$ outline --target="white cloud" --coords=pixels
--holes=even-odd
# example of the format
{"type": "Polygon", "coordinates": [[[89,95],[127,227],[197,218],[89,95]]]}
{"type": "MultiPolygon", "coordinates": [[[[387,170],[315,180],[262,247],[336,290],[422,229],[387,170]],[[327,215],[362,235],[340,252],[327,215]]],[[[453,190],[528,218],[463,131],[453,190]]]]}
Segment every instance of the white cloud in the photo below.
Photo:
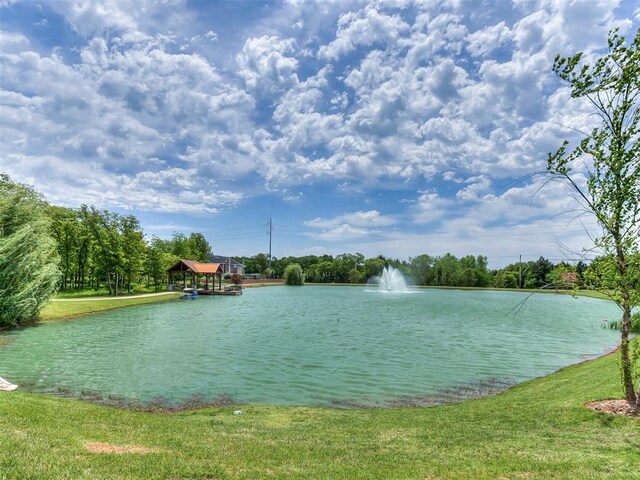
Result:
{"type": "Polygon", "coordinates": [[[350,213],[346,213],[330,219],[318,218],[304,222],[306,226],[317,228],[335,228],[340,227],[346,224],[355,227],[364,227],[368,228],[383,227],[389,226],[398,222],[394,217],[380,214],[377,210],[370,210],[368,211],[358,211],[350,213]]]}
{"type": "Polygon", "coordinates": [[[194,170],[170,169],[159,172],[145,171],[132,176],[105,171],[98,162],[69,161],[69,159],[50,156],[42,157],[29,157],[17,155],[9,155],[9,163],[2,169],[14,178],[21,178],[28,183],[39,183],[39,189],[51,203],[77,208],[81,204],[96,204],[96,199],[100,200],[100,208],[179,213],[216,213],[222,208],[228,208],[236,205],[244,199],[244,194],[226,190],[210,180],[200,182],[194,170]],[[47,177],[48,181],[45,185],[35,180],[43,175],[47,177]],[[66,185],[64,191],[59,188],[60,184],[66,185]]]}
{"type": "Polygon", "coordinates": [[[485,176],[481,175],[476,177],[471,177],[466,180],[467,186],[461,189],[456,193],[456,197],[461,200],[476,200],[480,199],[482,195],[490,192],[492,184],[491,180],[485,176]]]}
{"type": "Polygon", "coordinates": [[[505,22],[502,21],[497,24],[486,27],[469,34],[467,38],[468,43],[467,48],[470,53],[475,57],[484,56],[501,47],[511,40],[513,36],[510,28],[506,26],[505,22]]]}
{"type": "Polygon", "coordinates": [[[319,232],[315,232],[309,235],[315,239],[330,241],[341,241],[366,238],[371,235],[371,231],[367,229],[353,226],[348,224],[344,224],[337,227],[319,232]]]}
{"type": "Polygon", "coordinates": [[[392,79],[393,75],[397,68],[394,64],[394,60],[383,52],[378,50],[373,50],[363,59],[357,67],[352,69],[344,80],[344,84],[354,90],[357,96],[363,98],[369,95],[382,84],[392,79]]]}
{"type": "Polygon", "coordinates": [[[339,241],[370,238],[377,236],[386,231],[388,227],[395,225],[398,220],[392,216],[383,215],[376,210],[370,210],[368,211],[359,211],[343,214],[330,219],[320,217],[304,222],[304,225],[315,230],[307,235],[317,240],[334,241],[339,241]]]}
{"type": "Polygon", "coordinates": [[[416,224],[428,224],[444,217],[449,213],[453,211],[454,206],[454,202],[448,199],[442,197],[435,192],[431,191],[422,192],[416,200],[412,202],[413,220],[416,224]]]}
{"type": "Polygon", "coordinates": [[[393,46],[400,36],[409,30],[409,26],[397,15],[388,15],[381,13],[373,6],[368,6],[358,12],[351,12],[341,15],[338,21],[336,39],[327,45],[323,45],[319,50],[318,55],[321,59],[334,60],[353,51],[360,46],[370,46],[383,43],[387,46],[393,46]]]}
{"type": "Polygon", "coordinates": [[[89,0],[75,0],[70,2],[54,2],[53,6],[61,11],[65,16],[69,22],[79,34],[88,37],[113,29],[120,31],[137,31],[138,25],[130,12],[140,12],[141,2],[133,2],[132,9],[126,9],[122,3],[116,0],[105,0],[100,2],[96,2],[89,0]]]}
{"type": "Polygon", "coordinates": [[[26,50],[31,45],[27,37],[19,33],[14,33],[0,30],[0,51],[6,54],[11,53],[17,53],[26,50]]]}
{"type": "MultiPolygon", "coordinates": [[[[151,2],[144,0],[71,0],[46,2],[46,6],[54,10],[63,17],[73,30],[86,39],[97,37],[108,37],[115,43],[129,44],[162,38],[166,40],[172,38],[172,32],[176,30],[187,30],[193,26],[196,16],[191,12],[185,9],[186,0],[164,0],[151,2]]],[[[192,38],[193,34],[186,32],[185,38],[192,38]]]]}
{"type": "Polygon", "coordinates": [[[412,69],[424,63],[428,63],[440,54],[453,55],[459,54],[462,50],[467,32],[466,26],[460,23],[462,19],[459,15],[447,12],[435,15],[429,14],[421,14],[417,15],[410,37],[401,39],[398,44],[409,48],[407,55],[407,65],[412,69]]]}
{"type": "Polygon", "coordinates": [[[260,37],[247,39],[241,53],[236,57],[239,68],[239,73],[244,79],[247,86],[250,90],[260,90],[272,95],[284,89],[295,86],[298,82],[298,77],[296,71],[298,67],[298,62],[295,57],[288,55],[295,50],[295,42],[292,38],[282,40],[275,36],[264,36],[260,37]]]}
{"type": "MultiPolygon", "coordinates": [[[[223,205],[233,205],[243,198],[242,194],[227,191],[224,202],[212,197],[211,192],[195,190],[194,197],[180,190],[197,188],[196,184],[186,185],[168,182],[177,170],[172,166],[181,160],[191,164],[190,174],[207,173],[204,184],[211,178],[234,178],[252,171],[254,163],[250,159],[256,150],[252,139],[246,132],[253,101],[247,93],[226,82],[205,58],[197,54],[173,54],[166,51],[154,39],[123,48],[100,38],[92,38],[80,52],[81,64],[69,65],[58,55],[44,56],[27,50],[0,53],[4,71],[0,95],[3,131],[12,133],[12,142],[3,144],[4,164],[11,158],[22,165],[17,170],[3,165],[3,169],[14,171],[18,178],[27,176],[29,171],[37,179],[37,171],[24,167],[23,163],[39,165],[44,176],[43,159],[56,159],[49,164],[59,166],[61,174],[47,175],[47,183],[66,192],[60,199],[53,188],[52,199],[77,205],[86,202],[99,202],[106,206],[127,205],[137,209],[186,211],[194,204],[214,213],[223,205]],[[109,192],[122,190],[113,185],[127,185],[135,193],[114,195],[109,192]],[[149,181],[152,175],[166,176],[162,185],[149,181]],[[154,196],[154,188],[161,189],[167,187],[167,191],[154,196]],[[62,174],[70,164],[74,166],[67,176],[62,174]],[[74,187],[77,182],[89,183],[74,187]]],[[[14,43],[22,48],[28,48],[27,42],[14,43]]]]}

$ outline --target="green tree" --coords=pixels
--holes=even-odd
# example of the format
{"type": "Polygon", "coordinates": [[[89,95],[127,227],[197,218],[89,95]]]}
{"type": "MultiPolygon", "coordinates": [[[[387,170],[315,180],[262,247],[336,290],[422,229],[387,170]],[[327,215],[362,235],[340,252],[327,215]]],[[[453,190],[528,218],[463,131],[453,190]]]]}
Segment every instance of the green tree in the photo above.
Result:
{"type": "Polygon", "coordinates": [[[546,277],[546,283],[556,288],[564,288],[566,289],[574,287],[574,283],[571,278],[566,276],[565,274],[576,273],[576,268],[564,262],[560,262],[551,272],[549,272],[546,277]]]}
{"type": "Polygon", "coordinates": [[[202,233],[197,232],[195,233],[191,233],[188,239],[189,249],[191,255],[190,259],[205,263],[209,262],[212,254],[211,246],[206,239],[202,233]]]}
{"type": "Polygon", "coordinates": [[[296,264],[290,264],[285,268],[284,272],[284,276],[285,284],[290,285],[304,285],[304,274],[302,268],[299,264],[295,263],[296,264]]]}
{"type": "Polygon", "coordinates": [[[51,226],[52,232],[57,244],[60,261],[61,278],[60,287],[61,290],[66,290],[70,287],[73,287],[74,279],[78,271],[78,266],[77,257],[79,248],[79,230],[80,224],[76,213],[73,209],[55,206],[48,206],[47,213],[51,221],[51,226]]]}
{"type": "Polygon", "coordinates": [[[118,295],[124,282],[125,260],[123,245],[123,237],[120,230],[122,222],[121,215],[104,210],[100,211],[90,206],[86,211],[86,221],[96,244],[95,257],[96,275],[104,278],[110,295],[118,295]]]}
{"type": "Polygon", "coordinates": [[[194,254],[191,247],[189,240],[182,232],[173,232],[170,242],[171,253],[179,259],[194,260],[196,258],[192,258],[194,254]]]}
{"type": "Polygon", "coordinates": [[[40,310],[54,292],[60,277],[56,244],[51,234],[50,220],[46,213],[46,204],[39,194],[29,187],[12,182],[6,174],[0,174],[0,326],[16,326],[36,319],[40,310]]]}
{"type": "Polygon", "coordinates": [[[454,255],[447,253],[443,256],[438,258],[435,265],[437,278],[436,284],[444,286],[457,286],[461,276],[461,271],[458,259],[454,255]]]}
{"type": "Polygon", "coordinates": [[[603,231],[602,235],[594,239],[594,246],[602,251],[611,262],[612,297],[622,310],[620,351],[623,392],[630,406],[640,410],[640,380],[638,372],[634,372],[629,339],[632,308],[640,303],[640,293],[633,279],[638,277],[635,272],[640,266],[629,260],[638,249],[638,238],[640,230],[640,28],[629,46],[616,31],[609,32],[608,51],[592,64],[583,63],[583,52],[567,57],[556,56],[553,69],[556,74],[570,85],[572,98],[587,99],[599,123],[571,150],[567,150],[569,142],[565,141],[557,151],[548,155],[547,171],[568,183],[576,193],[583,209],[594,215],[603,231]],[[578,175],[587,175],[587,185],[583,188],[578,175]],[[580,168],[587,161],[588,169],[580,168]],[[576,166],[580,169],[574,174],[576,166]],[[639,386],[637,392],[634,383],[639,386]]]}
{"type": "Polygon", "coordinates": [[[478,255],[476,258],[475,266],[476,272],[476,287],[486,287],[490,284],[492,279],[492,275],[488,268],[488,260],[486,256],[478,255]]]}
{"type": "Polygon", "coordinates": [[[367,280],[365,276],[364,271],[353,268],[349,273],[349,283],[356,284],[363,283],[367,280]]]}
{"type": "Polygon", "coordinates": [[[377,258],[372,258],[365,260],[364,265],[364,280],[366,281],[375,276],[380,276],[385,267],[385,263],[382,259],[375,257],[377,258]]]}
{"type": "Polygon", "coordinates": [[[538,260],[529,264],[527,268],[529,274],[524,283],[525,288],[541,288],[547,286],[547,275],[555,268],[552,262],[541,255],[538,260]]]}
{"type": "Polygon", "coordinates": [[[518,282],[517,272],[512,271],[504,269],[497,272],[493,280],[493,286],[497,288],[517,288],[518,282]]]}
{"type": "Polygon", "coordinates": [[[316,264],[311,266],[308,270],[309,276],[313,282],[320,283],[326,283],[332,281],[332,267],[333,261],[329,259],[323,260],[316,264]]]}
{"type": "Polygon", "coordinates": [[[331,271],[332,275],[332,281],[339,283],[349,283],[350,279],[350,272],[355,268],[361,258],[360,254],[355,255],[347,253],[343,253],[335,257],[332,263],[332,267],[331,271]]]}
{"type": "Polygon", "coordinates": [[[461,271],[457,285],[467,287],[485,287],[488,283],[488,273],[486,268],[487,262],[486,257],[481,256],[475,257],[471,255],[467,255],[459,260],[461,271]]]}
{"type": "Polygon", "coordinates": [[[144,234],[141,229],[138,219],[134,216],[130,215],[125,217],[120,217],[120,230],[122,238],[123,264],[123,270],[124,278],[128,293],[131,293],[133,283],[137,281],[143,268],[144,256],[146,248],[144,241],[144,234]]]}
{"type": "Polygon", "coordinates": [[[146,274],[153,282],[154,289],[156,292],[160,291],[166,276],[166,270],[175,258],[169,253],[165,249],[164,241],[154,236],[146,249],[146,254],[144,264],[144,270],[146,274]]]}
{"type": "Polygon", "coordinates": [[[425,286],[435,284],[435,271],[434,266],[435,262],[435,258],[425,254],[421,254],[411,259],[411,276],[417,285],[425,286]]]}
{"type": "Polygon", "coordinates": [[[86,217],[86,206],[75,212],[78,220],[77,239],[77,253],[76,257],[77,263],[77,278],[76,287],[82,290],[86,289],[85,288],[87,278],[90,284],[94,280],[92,272],[95,268],[95,263],[94,259],[95,253],[95,243],[91,234],[91,230],[84,220],[86,217]]]}
{"type": "Polygon", "coordinates": [[[267,271],[269,262],[267,255],[263,253],[259,253],[253,257],[254,263],[253,261],[255,273],[259,273],[263,274],[267,271]]]}

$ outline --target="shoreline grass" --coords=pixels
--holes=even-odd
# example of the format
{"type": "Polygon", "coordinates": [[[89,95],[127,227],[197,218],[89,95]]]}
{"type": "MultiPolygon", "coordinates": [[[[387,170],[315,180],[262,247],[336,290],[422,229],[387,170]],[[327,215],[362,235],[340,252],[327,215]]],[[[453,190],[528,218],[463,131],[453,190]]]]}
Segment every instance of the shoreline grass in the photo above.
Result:
{"type": "Polygon", "coordinates": [[[40,321],[46,322],[51,321],[67,320],[80,316],[90,314],[121,308],[146,304],[173,301],[179,298],[181,293],[177,292],[171,296],[171,294],[159,296],[141,296],[137,298],[122,298],[114,297],[101,299],[89,298],[82,299],[76,298],[58,299],[54,302],[47,303],[40,313],[40,321]]]}

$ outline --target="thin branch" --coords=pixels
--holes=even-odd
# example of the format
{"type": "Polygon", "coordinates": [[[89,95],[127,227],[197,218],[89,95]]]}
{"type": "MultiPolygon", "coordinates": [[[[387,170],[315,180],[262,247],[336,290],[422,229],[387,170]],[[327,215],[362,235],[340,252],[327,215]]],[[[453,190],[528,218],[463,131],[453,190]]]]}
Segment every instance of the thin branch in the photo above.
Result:
{"type": "MultiPolygon", "coordinates": [[[[539,291],[536,291],[532,292],[520,302],[510,310],[509,315],[514,314],[511,316],[515,317],[521,310],[529,299],[531,297],[537,293],[541,293],[539,291]]],[[[552,286],[552,284],[546,284],[542,286],[537,289],[541,291],[544,290],[548,287],[552,286]]]]}

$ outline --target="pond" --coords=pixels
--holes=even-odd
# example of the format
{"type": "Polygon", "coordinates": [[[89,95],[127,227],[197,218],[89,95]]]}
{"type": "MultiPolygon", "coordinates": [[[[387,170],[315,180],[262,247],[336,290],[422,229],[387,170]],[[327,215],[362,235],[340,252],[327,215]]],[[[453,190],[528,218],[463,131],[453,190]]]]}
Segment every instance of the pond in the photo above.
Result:
{"type": "Polygon", "coordinates": [[[326,405],[341,401],[377,404],[399,397],[431,395],[449,388],[490,379],[521,381],[551,373],[557,369],[612,350],[618,339],[618,332],[602,328],[602,321],[616,320],[620,312],[614,304],[601,300],[550,294],[533,295],[515,315],[514,310],[528,295],[517,292],[420,289],[407,294],[384,293],[364,287],[303,286],[246,289],[240,297],[208,297],[120,309],[67,321],[53,322],[0,334],[0,375],[33,390],[51,392],[61,390],[77,393],[87,390],[144,402],[160,396],[177,403],[197,393],[209,398],[229,393],[238,402],[301,405],[326,405]]]}

